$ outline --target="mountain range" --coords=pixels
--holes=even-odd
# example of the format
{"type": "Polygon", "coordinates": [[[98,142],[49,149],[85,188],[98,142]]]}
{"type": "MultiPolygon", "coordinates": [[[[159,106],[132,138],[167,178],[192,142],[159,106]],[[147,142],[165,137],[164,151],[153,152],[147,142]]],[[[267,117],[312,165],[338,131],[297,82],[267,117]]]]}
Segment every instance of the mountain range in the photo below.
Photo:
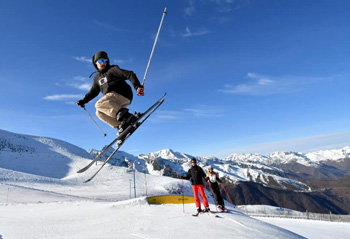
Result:
{"type": "MultiPolygon", "coordinates": [[[[350,145],[341,149],[325,150],[310,153],[290,152],[275,152],[269,155],[251,154],[233,154],[221,159],[214,157],[193,156],[189,154],[177,152],[170,149],[163,149],[159,151],[135,156],[122,151],[116,153],[110,161],[110,165],[129,168],[134,164],[137,171],[153,175],[158,175],[179,178],[186,173],[191,166],[191,161],[193,157],[197,158],[199,164],[206,172],[210,165],[218,172],[228,193],[222,192],[225,197],[229,197],[237,204],[264,204],[302,211],[333,213],[346,214],[350,212],[349,174],[350,170],[350,145]]],[[[0,168],[10,170],[59,179],[74,175],[70,164],[90,160],[101,151],[94,149],[87,151],[79,147],[57,139],[19,134],[0,130],[0,168]]],[[[114,149],[110,149],[102,160],[114,149]]],[[[5,179],[0,176],[0,181],[5,179]]]]}

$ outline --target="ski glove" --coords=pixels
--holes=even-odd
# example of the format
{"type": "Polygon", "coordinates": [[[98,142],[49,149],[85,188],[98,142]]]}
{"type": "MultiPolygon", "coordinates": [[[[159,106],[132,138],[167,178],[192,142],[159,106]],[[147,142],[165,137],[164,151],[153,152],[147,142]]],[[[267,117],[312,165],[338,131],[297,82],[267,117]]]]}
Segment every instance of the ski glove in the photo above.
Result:
{"type": "Polygon", "coordinates": [[[77,105],[83,108],[85,107],[85,102],[82,100],[78,100],[77,103],[77,105]]]}
{"type": "Polygon", "coordinates": [[[145,87],[141,86],[137,88],[137,95],[140,96],[144,96],[144,88],[145,87]]]}

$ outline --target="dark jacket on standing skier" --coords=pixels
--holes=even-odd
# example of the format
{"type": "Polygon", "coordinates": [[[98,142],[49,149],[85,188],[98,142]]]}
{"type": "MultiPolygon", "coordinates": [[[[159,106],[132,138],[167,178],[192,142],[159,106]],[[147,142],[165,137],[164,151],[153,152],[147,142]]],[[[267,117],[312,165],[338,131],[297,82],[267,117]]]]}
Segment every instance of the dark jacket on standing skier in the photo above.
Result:
{"type": "Polygon", "coordinates": [[[199,197],[198,196],[198,192],[199,192],[202,199],[203,204],[205,208],[204,212],[205,211],[210,211],[209,205],[204,191],[203,184],[203,179],[205,178],[205,174],[202,168],[197,165],[197,162],[195,158],[191,159],[192,166],[188,171],[186,176],[181,178],[188,179],[186,180],[191,179],[193,192],[194,194],[195,202],[197,209],[198,213],[202,211],[199,197]]]}
{"type": "Polygon", "coordinates": [[[203,180],[206,176],[206,175],[202,168],[196,164],[195,164],[188,170],[187,175],[183,178],[188,180],[191,179],[192,186],[193,185],[203,185],[203,180]]]}

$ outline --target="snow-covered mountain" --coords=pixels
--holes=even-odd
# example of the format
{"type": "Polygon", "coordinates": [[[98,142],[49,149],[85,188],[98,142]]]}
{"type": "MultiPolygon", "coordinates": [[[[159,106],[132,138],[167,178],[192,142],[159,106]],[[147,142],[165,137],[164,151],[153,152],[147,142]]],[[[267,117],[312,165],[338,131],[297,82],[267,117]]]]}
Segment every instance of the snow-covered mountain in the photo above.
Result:
{"type": "MultiPolygon", "coordinates": [[[[279,187],[283,189],[306,190],[311,189],[304,183],[297,179],[309,178],[314,177],[333,178],[341,177],[350,172],[350,167],[329,168],[330,164],[334,165],[338,164],[343,166],[345,162],[350,162],[350,148],[349,146],[342,149],[318,151],[313,153],[279,152],[275,152],[268,156],[257,154],[233,154],[223,159],[219,159],[214,157],[203,157],[197,156],[200,165],[206,170],[210,165],[225,179],[232,182],[245,181],[251,181],[272,187],[279,187]],[[303,175],[298,175],[299,172],[303,175]]],[[[171,176],[181,175],[185,174],[191,165],[190,160],[193,156],[186,154],[173,151],[170,149],[165,149],[144,155],[137,156],[147,161],[148,166],[149,173],[171,176]]]]}
{"type": "MultiPolygon", "coordinates": [[[[338,213],[348,211],[345,195],[337,193],[344,191],[337,188],[331,191],[336,194],[330,203],[327,195],[323,195],[323,185],[313,179],[330,179],[337,180],[350,172],[349,146],[339,150],[321,151],[311,154],[279,152],[268,156],[255,154],[234,154],[222,159],[214,157],[206,157],[196,156],[200,166],[207,170],[209,165],[213,166],[227,187],[229,194],[234,197],[234,201],[244,204],[264,204],[277,205],[302,210],[309,208],[313,205],[314,211],[325,210],[331,210],[338,213]],[[284,199],[292,196],[291,191],[294,191],[293,201],[284,199]],[[336,205],[337,200],[343,201],[341,205],[336,205]],[[297,193],[306,193],[302,196],[297,193]],[[316,155],[322,155],[315,159],[316,155]],[[307,160],[308,164],[302,163],[307,160]],[[287,206],[286,202],[290,202],[287,206]]],[[[100,151],[94,150],[87,151],[64,141],[50,138],[17,134],[0,130],[0,182],[15,182],[25,187],[45,184],[49,189],[53,185],[60,185],[65,192],[70,185],[81,184],[95,172],[101,163],[99,162],[86,172],[78,175],[77,171],[91,162],[91,160],[100,151]]],[[[170,149],[164,149],[156,152],[135,156],[122,151],[116,153],[110,161],[91,183],[89,187],[101,188],[100,182],[109,190],[109,184],[104,180],[117,180],[125,183],[125,177],[130,179],[130,173],[134,163],[137,171],[145,177],[156,178],[163,184],[162,190],[166,193],[181,193],[180,184],[164,185],[172,178],[180,178],[181,175],[185,175],[191,166],[191,155],[174,151],[170,149]],[[117,172],[122,170],[122,176],[117,172]]],[[[85,192],[86,184],[82,184],[78,190],[74,189],[80,197],[85,194],[91,196],[95,193],[85,192]]],[[[185,193],[191,193],[191,187],[185,187],[185,193]]],[[[123,198],[127,198],[130,192],[124,192],[123,198]]],[[[347,185],[338,183],[342,189],[347,185]]]]}
{"type": "MultiPolygon", "coordinates": [[[[310,190],[309,186],[303,182],[304,177],[326,177],[333,178],[342,176],[350,171],[350,146],[341,149],[318,151],[313,153],[277,152],[267,156],[258,154],[233,154],[225,158],[207,157],[196,156],[200,165],[206,170],[211,164],[224,180],[233,183],[250,181],[271,187],[296,190],[310,190]],[[349,166],[338,169],[333,165],[343,165],[348,163],[349,166]],[[331,163],[333,167],[326,168],[331,163]]],[[[83,149],[63,141],[55,139],[12,133],[0,129],[0,167],[8,169],[43,176],[48,176],[56,178],[64,178],[76,174],[72,170],[72,165],[84,165],[80,162],[90,160],[98,154],[99,150],[91,150],[87,152],[83,149]]],[[[177,152],[170,149],[164,149],[156,152],[135,156],[122,151],[117,152],[110,160],[110,164],[131,169],[134,162],[137,171],[155,175],[169,176],[178,178],[186,173],[191,166],[190,160],[195,156],[184,153],[177,152]]],[[[106,154],[106,156],[114,150],[110,149],[106,154]]]]}
{"type": "Polygon", "coordinates": [[[91,155],[83,149],[63,141],[51,138],[17,134],[2,130],[0,130],[0,167],[2,168],[43,176],[47,176],[55,178],[64,178],[70,174],[71,165],[77,161],[84,159],[91,159],[91,155]]]}
{"type": "MultiPolygon", "coordinates": [[[[206,172],[209,166],[213,166],[214,170],[218,172],[219,176],[232,183],[235,183],[241,181],[251,181],[260,183],[266,185],[273,183],[278,185],[282,188],[292,188],[298,190],[306,190],[310,188],[307,185],[301,182],[281,176],[283,174],[283,170],[277,168],[264,163],[256,159],[256,155],[252,155],[252,162],[248,158],[245,162],[244,159],[245,155],[241,155],[240,160],[234,160],[239,156],[235,155],[221,160],[214,157],[195,157],[198,159],[198,163],[206,172]]],[[[170,176],[178,176],[186,174],[191,165],[190,161],[193,156],[186,154],[175,152],[170,149],[165,149],[154,153],[150,153],[146,155],[139,155],[139,157],[145,160],[149,164],[148,168],[150,173],[154,174],[170,176]]]]}

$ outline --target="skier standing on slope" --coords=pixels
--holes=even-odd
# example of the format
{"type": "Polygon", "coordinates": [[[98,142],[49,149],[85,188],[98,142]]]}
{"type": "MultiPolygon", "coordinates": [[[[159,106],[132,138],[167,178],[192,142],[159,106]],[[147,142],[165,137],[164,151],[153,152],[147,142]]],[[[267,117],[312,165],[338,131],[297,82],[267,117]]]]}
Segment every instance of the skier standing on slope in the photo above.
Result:
{"type": "Polygon", "coordinates": [[[203,184],[203,180],[206,176],[203,170],[200,166],[197,165],[197,162],[195,158],[191,159],[192,166],[188,171],[187,175],[181,178],[189,180],[191,178],[193,192],[194,194],[195,202],[197,209],[197,213],[204,212],[210,212],[210,210],[208,202],[204,191],[203,184]],[[202,212],[200,200],[198,196],[198,192],[199,192],[202,199],[203,204],[205,208],[202,212]]]}
{"type": "Polygon", "coordinates": [[[209,168],[209,172],[207,173],[206,178],[205,180],[209,182],[209,186],[211,187],[216,205],[218,205],[218,207],[220,211],[226,211],[224,201],[222,197],[218,183],[222,183],[218,175],[218,173],[214,172],[213,168],[211,165],[209,168]]]}
{"type": "Polygon", "coordinates": [[[126,82],[127,78],[131,82],[138,95],[143,97],[144,93],[144,88],[140,83],[136,75],[133,71],[124,70],[115,65],[110,65],[110,62],[107,53],[103,51],[98,51],[92,58],[92,63],[97,70],[95,73],[92,86],[90,90],[83,99],[77,101],[77,105],[81,107],[85,107],[85,104],[92,100],[101,92],[105,95],[95,103],[97,117],[112,127],[118,129],[118,134],[122,132],[126,127],[137,120],[136,116],[130,113],[127,108],[131,103],[133,96],[131,88],[126,82]]]}

